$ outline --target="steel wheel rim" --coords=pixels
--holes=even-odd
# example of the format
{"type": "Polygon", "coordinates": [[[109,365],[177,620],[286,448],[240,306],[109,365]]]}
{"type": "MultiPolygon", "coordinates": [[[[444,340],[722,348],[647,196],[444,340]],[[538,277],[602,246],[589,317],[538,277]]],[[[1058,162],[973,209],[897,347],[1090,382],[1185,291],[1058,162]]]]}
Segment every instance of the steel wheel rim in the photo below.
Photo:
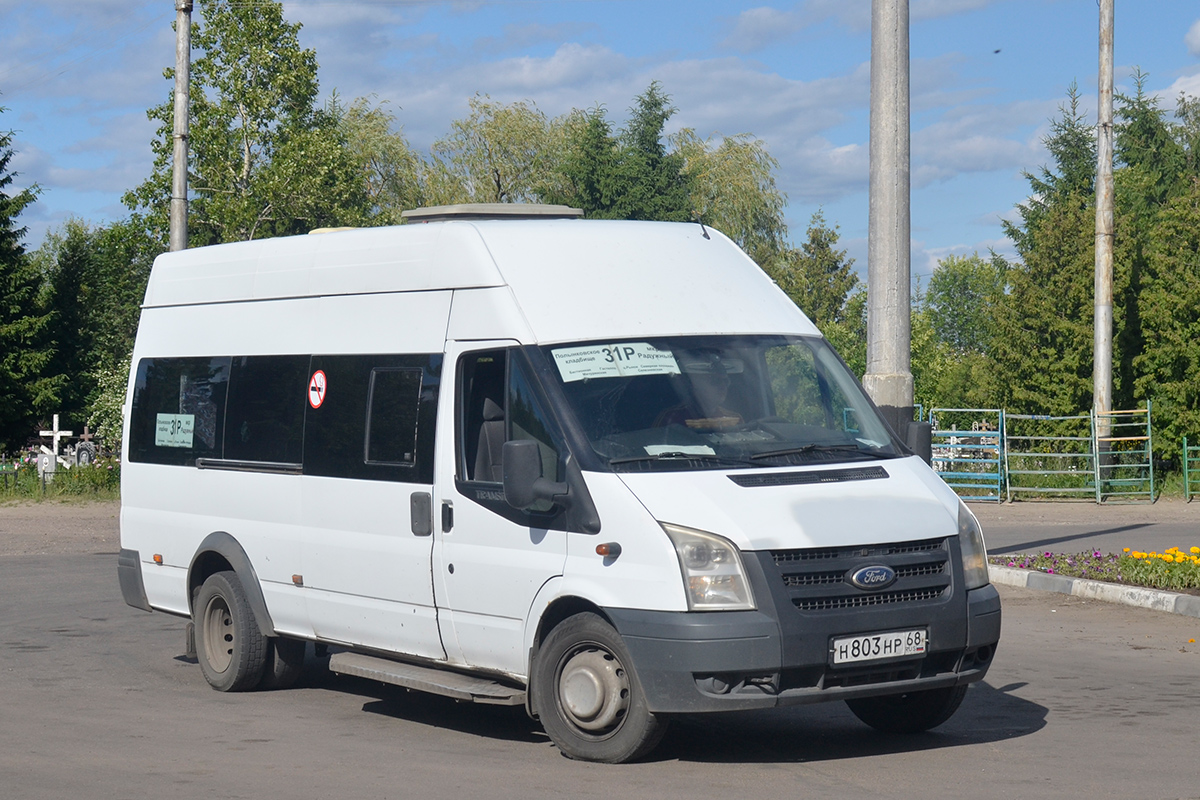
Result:
{"type": "Polygon", "coordinates": [[[234,625],[228,606],[220,596],[213,596],[205,607],[203,631],[205,658],[213,672],[222,673],[226,671],[232,661],[234,647],[236,643],[234,625]]]}
{"type": "Polygon", "coordinates": [[[578,646],[566,654],[560,662],[556,684],[557,703],[563,718],[582,735],[593,738],[604,738],[613,734],[620,728],[626,718],[630,703],[631,689],[628,674],[618,658],[600,644],[588,643],[578,646]]]}

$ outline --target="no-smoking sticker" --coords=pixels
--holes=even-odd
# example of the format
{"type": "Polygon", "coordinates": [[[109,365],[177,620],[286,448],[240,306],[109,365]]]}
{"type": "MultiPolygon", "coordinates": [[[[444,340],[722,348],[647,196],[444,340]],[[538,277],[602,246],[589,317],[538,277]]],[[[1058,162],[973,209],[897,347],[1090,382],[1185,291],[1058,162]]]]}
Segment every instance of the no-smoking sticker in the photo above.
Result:
{"type": "Polygon", "coordinates": [[[315,409],[319,408],[322,404],[326,394],[326,375],[322,370],[318,370],[311,377],[308,388],[308,399],[311,406],[315,409]]]}

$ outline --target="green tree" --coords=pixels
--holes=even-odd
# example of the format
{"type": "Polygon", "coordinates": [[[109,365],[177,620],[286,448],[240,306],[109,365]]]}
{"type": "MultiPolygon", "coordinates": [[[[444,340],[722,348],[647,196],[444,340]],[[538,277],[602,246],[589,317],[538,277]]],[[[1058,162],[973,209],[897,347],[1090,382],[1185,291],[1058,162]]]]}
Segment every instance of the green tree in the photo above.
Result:
{"type": "Polygon", "coordinates": [[[1005,223],[1006,232],[1016,245],[1020,260],[1007,271],[1008,286],[995,308],[996,332],[993,341],[999,403],[1010,410],[1027,413],[1073,414],[1092,407],[1092,339],[1095,213],[1094,208],[1095,145],[1093,132],[1079,111],[1078,92],[1073,83],[1045,142],[1054,162],[1037,175],[1025,173],[1033,194],[1018,210],[1021,224],[1005,223]]]}
{"type": "Polygon", "coordinates": [[[28,229],[18,223],[18,217],[35,199],[38,192],[36,185],[15,192],[10,188],[18,174],[8,168],[13,154],[13,133],[4,130],[0,135],[0,453],[23,446],[33,432],[36,423],[31,386],[49,358],[43,341],[49,317],[38,307],[40,276],[28,258],[22,241],[28,229]]]}
{"type": "Polygon", "coordinates": [[[687,221],[694,217],[689,177],[684,156],[678,152],[668,152],[664,139],[664,126],[675,111],[659,82],[655,81],[636,99],[625,128],[614,136],[603,107],[569,117],[572,124],[565,126],[567,142],[561,168],[563,184],[545,193],[548,201],[580,207],[588,218],[687,221]]]}
{"type": "Polygon", "coordinates": [[[788,248],[774,257],[763,267],[766,272],[827,337],[857,375],[862,376],[866,365],[866,293],[853,269],[854,260],[847,257],[846,249],[838,249],[840,235],[836,226],[831,227],[826,223],[823,212],[819,210],[813,214],[808,227],[806,240],[797,248],[788,248]]]}
{"type": "Polygon", "coordinates": [[[554,182],[562,147],[562,121],[552,121],[532,103],[522,101],[505,105],[493,101],[485,95],[476,95],[469,101],[470,113],[467,118],[454,121],[449,134],[434,143],[430,192],[437,203],[474,202],[478,203],[537,202],[554,182]]]}
{"type": "Polygon", "coordinates": [[[951,255],[939,260],[930,278],[921,306],[928,311],[933,334],[953,351],[981,353],[987,352],[994,334],[993,325],[993,308],[1003,295],[1007,265],[1004,259],[994,254],[990,260],[985,260],[975,253],[970,256],[951,255]]]}
{"type": "Polygon", "coordinates": [[[779,163],[769,153],[764,142],[748,134],[702,139],[689,127],[671,137],[672,148],[684,159],[683,171],[691,186],[691,202],[694,217],[730,236],[759,264],[764,264],[786,248],[787,227],[782,215],[787,200],[777,187],[774,175],[779,163]]]}
{"type": "Polygon", "coordinates": [[[55,413],[62,414],[62,424],[68,428],[80,427],[85,420],[88,400],[94,388],[91,372],[95,337],[92,303],[97,293],[98,263],[95,233],[80,220],[70,220],[58,231],[50,233],[32,258],[42,277],[42,290],[39,303],[49,316],[44,339],[49,353],[36,385],[34,408],[41,419],[47,420],[55,413]]]}
{"type": "Polygon", "coordinates": [[[806,234],[806,240],[797,248],[789,248],[779,254],[763,268],[801,309],[819,326],[837,323],[843,320],[848,301],[852,293],[860,287],[860,281],[853,269],[854,260],[847,257],[846,250],[837,248],[840,238],[837,226],[830,227],[826,222],[823,211],[819,210],[812,215],[806,234]]]}
{"type": "MultiPolygon", "coordinates": [[[[299,47],[299,25],[285,22],[280,3],[268,0],[252,3],[213,0],[202,5],[204,22],[193,35],[194,47],[203,53],[192,64],[190,93],[189,244],[198,245],[303,233],[315,227],[360,224],[370,217],[365,174],[348,149],[333,113],[315,106],[318,89],[316,52],[299,47]]],[[[173,99],[147,111],[160,125],[154,145],[155,161],[152,177],[125,196],[125,203],[164,239],[170,195],[173,99]]]]}
{"type": "Polygon", "coordinates": [[[366,193],[374,224],[400,224],[402,211],[426,205],[429,164],[412,147],[396,125],[396,117],[382,105],[373,106],[368,98],[359,98],[344,107],[335,96],[329,105],[345,145],[364,177],[366,193]]]}

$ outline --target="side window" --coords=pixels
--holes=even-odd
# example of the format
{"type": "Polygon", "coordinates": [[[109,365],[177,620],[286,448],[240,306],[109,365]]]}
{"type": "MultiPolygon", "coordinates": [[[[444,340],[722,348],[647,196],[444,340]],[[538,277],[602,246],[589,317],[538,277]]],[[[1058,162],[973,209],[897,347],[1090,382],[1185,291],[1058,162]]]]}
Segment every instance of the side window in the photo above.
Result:
{"type": "Polygon", "coordinates": [[[547,419],[538,402],[524,368],[519,360],[514,360],[510,368],[507,405],[508,433],[507,440],[533,440],[538,444],[542,457],[542,475],[552,481],[558,481],[563,479],[558,451],[551,434],[547,419]]]}
{"type": "Polygon", "coordinates": [[[507,504],[500,484],[503,480],[502,453],[504,441],[526,439],[537,442],[542,458],[542,475],[557,482],[564,479],[558,442],[551,418],[546,414],[524,365],[524,359],[517,350],[490,350],[463,354],[458,362],[458,492],[496,514],[517,524],[567,531],[566,510],[548,501],[541,501],[530,509],[518,510],[507,504]]]}
{"type": "Polygon", "coordinates": [[[430,484],[433,480],[433,459],[436,411],[442,359],[440,355],[359,355],[351,356],[313,356],[300,394],[307,397],[308,379],[318,371],[324,374],[324,391],[319,400],[309,396],[305,417],[303,449],[304,473],[309,475],[430,484]]]}
{"type": "Polygon", "coordinates": [[[466,354],[460,359],[459,366],[460,461],[457,475],[471,481],[498,482],[502,481],[501,460],[501,449],[506,436],[505,408],[505,390],[507,355],[505,349],[466,354]]]}
{"type": "Polygon", "coordinates": [[[196,458],[220,458],[222,454],[222,436],[230,363],[230,358],[163,358],[143,359],[138,363],[131,413],[129,455],[133,462],[194,466],[196,458]]]}
{"type": "Polygon", "coordinates": [[[542,475],[551,480],[561,480],[559,456],[545,415],[542,411],[519,359],[511,359],[505,350],[494,350],[468,354],[462,357],[459,364],[461,430],[459,475],[467,480],[500,483],[503,479],[501,455],[503,443],[510,440],[529,439],[536,441],[542,454],[542,475]]]}
{"type": "Polygon", "coordinates": [[[251,356],[233,357],[231,366],[224,443],[224,458],[232,460],[297,464],[302,460],[305,400],[308,377],[309,355],[251,356]]]}
{"type": "Polygon", "coordinates": [[[365,452],[366,463],[412,467],[415,463],[418,426],[418,413],[421,399],[422,371],[418,369],[373,369],[371,373],[365,452]]]}

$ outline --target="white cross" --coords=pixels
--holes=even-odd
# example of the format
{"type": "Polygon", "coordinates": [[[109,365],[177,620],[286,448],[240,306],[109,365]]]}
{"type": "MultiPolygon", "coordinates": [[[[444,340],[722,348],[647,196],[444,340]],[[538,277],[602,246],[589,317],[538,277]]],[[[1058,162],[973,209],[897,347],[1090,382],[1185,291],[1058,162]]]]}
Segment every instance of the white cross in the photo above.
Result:
{"type": "Polygon", "coordinates": [[[40,437],[53,437],[53,447],[51,455],[58,459],[59,443],[62,438],[70,437],[74,435],[72,431],[63,431],[59,429],[59,414],[53,414],[53,430],[48,431],[44,430],[39,432],[40,437]]]}

